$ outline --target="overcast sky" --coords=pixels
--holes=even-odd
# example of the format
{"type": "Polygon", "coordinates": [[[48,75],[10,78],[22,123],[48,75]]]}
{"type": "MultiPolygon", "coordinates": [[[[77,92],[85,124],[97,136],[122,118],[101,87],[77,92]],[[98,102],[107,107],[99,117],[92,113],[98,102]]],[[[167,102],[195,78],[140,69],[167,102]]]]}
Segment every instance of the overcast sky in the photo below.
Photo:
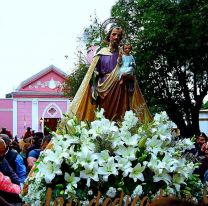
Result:
{"type": "Polygon", "coordinates": [[[110,10],[117,0],[34,0],[0,0],[0,76],[1,74],[0,98],[4,98],[6,93],[12,92],[21,82],[42,70],[52,64],[61,69],[68,74],[74,66],[76,55],[75,55],[78,44],[77,37],[82,34],[83,29],[91,23],[90,16],[94,17],[95,12],[101,22],[110,17],[110,10]],[[69,55],[67,60],[64,55],[69,55]]]}

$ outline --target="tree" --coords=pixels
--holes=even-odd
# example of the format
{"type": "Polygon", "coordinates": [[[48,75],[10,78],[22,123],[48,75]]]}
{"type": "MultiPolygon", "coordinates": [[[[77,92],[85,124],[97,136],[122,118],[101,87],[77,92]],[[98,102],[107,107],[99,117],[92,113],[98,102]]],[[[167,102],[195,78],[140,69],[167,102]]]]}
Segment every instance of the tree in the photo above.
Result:
{"type": "Polygon", "coordinates": [[[171,120],[176,123],[181,132],[181,136],[191,136],[199,132],[199,111],[203,103],[204,98],[208,92],[208,8],[207,0],[120,0],[112,7],[112,16],[121,19],[127,23],[126,32],[126,38],[130,39],[133,46],[135,59],[138,67],[136,73],[140,86],[149,105],[153,105],[153,109],[161,109],[166,110],[171,120]]]}
{"type": "Polygon", "coordinates": [[[75,71],[71,73],[65,81],[63,87],[63,92],[65,96],[69,98],[73,98],[75,95],[86,73],[88,68],[88,64],[86,63],[82,53],[80,52],[78,52],[78,63],[74,66],[76,67],[75,71]]]}

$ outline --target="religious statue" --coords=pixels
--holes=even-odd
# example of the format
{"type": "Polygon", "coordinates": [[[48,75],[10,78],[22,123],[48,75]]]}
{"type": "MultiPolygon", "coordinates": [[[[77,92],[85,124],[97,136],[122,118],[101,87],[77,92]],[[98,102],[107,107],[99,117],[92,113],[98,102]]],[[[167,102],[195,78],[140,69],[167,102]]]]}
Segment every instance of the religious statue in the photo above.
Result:
{"type": "Polygon", "coordinates": [[[69,111],[70,114],[76,115],[79,120],[84,120],[93,121],[95,117],[95,112],[96,108],[102,108],[105,110],[104,114],[106,118],[117,121],[122,119],[126,111],[131,110],[137,113],[140,120],[144,122],[144,119],[150,120],[152,118],[144,99],[141,92],[136,79],[134,75],[123,75],[122,79],[123,83],[118,83],[120,82],[119,75],[120,65],[118,61],[119,59],[119,48],[123,35],[123,31],[121,27],[114,25],[109,31],[106,39],[108,43],[108,46],[103,48],[98,51],[93,60],[70,106],[69,111]]]}

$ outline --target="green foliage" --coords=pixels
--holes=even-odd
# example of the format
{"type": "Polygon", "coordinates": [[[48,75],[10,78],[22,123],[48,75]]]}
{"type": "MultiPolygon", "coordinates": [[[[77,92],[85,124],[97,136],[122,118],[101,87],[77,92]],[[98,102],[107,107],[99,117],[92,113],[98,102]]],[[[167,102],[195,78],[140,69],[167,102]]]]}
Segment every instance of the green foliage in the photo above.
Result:
{"type": "Polygon", "coordinates": [[[191,136],[199,131],[199,123],[198,114],[204,98],[207,94],[208,90],[208,71],[207,67],[208,59],[208,5],[206,1],[196,0],[181,0],[177,1],[173,0],[120,0],[112,7],[112,16],[128,22],[127,26],[125,29],[126,33],[132,44],[137,67],[136,73],[138,81],[146,100],[151,107],[151,111],[166,110],[169,116],[177,125],[181,131],[182,135],[191,136]]]}
{"type": "Polygon", "coordinates": [[[66,79],[63,89],[65,97],[66,96],[70,98],[73,98],[75,95],[87,71],[88,66],[85,64],[80,64],[76,70],[71,74],[70,75],[67,80],[66,79]]]}
{"type": "Polygon", "coordinates": [[[89,27],[85,28],[84,32],[83,36],[84,34],[84,39],[86,40],[84,40],[86,47],[87,48],[88,48],[93,45],[100,45],[101,42],[100,31],[101,24],[96,16],[95,16],[93,20],[90,21],[92,22],[91,25],[89,27]]]}
{"type": "Polygon", "coordinates": [[[206,102],[202,105],[202,109],[208,109],[208,101],[206,102]]]}

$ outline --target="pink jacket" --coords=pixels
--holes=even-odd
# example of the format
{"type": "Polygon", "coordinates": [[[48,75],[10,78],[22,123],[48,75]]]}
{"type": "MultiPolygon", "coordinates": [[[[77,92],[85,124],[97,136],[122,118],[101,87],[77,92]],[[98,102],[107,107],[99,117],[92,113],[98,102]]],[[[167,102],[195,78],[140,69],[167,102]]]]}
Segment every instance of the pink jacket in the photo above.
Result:
{"type": "Polygon", "coordinates": [[[1,171],[0,173],[0,190],[7,192],[9,192],[19,194],[21,189],[20,190],[20,186],[15,184],[11,182],[11,179],[7,176],[5,176],[1,171]]]}

